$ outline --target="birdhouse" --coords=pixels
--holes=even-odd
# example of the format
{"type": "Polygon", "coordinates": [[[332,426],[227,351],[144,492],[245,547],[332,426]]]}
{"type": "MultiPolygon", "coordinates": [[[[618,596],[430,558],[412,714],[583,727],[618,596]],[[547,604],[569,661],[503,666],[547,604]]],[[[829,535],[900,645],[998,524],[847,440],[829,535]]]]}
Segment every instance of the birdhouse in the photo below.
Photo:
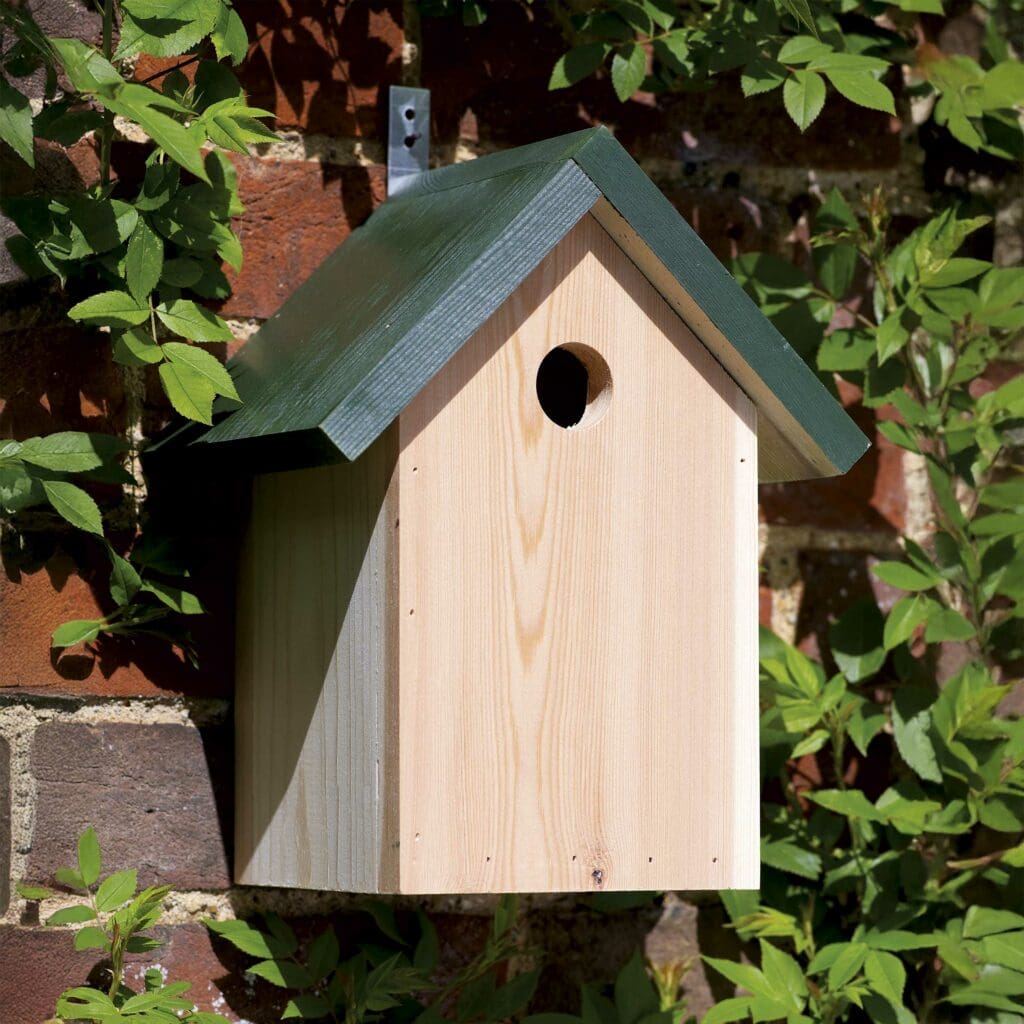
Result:
{"type": "Polygon", "coordinates": [[[255,466],[237,613],[237,879],[239,883],[378,893],[436,893],[754,888],[759,884],[757,483],[842,474],[866,448],[865,439],[814,375],[608,132],[598,128],[426,173],[378,209],[284,304],[229,365],[243,402],[195,442],[226,463],[255,466]]]}

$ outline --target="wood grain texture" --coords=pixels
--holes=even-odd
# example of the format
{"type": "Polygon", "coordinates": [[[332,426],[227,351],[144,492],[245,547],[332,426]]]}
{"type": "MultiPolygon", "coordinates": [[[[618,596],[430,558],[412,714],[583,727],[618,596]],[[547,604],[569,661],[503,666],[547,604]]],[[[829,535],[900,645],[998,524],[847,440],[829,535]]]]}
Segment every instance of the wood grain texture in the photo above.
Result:
{"type": "Polygon", "coordinates": [[[756,887],[758,883],[757,744],[756,424],[752,404],[593,217],[586,216],[419,395],[400,417],[399,555],[400,885],[405,892],[550,891],[756,887]],[[607,360],[612,376],[612,399],[599,422],[564,431],[546,418],[536,399],[535,370],[550,348],[567,343],[589,345],[607,360]]]}
{"type": "Polygon", "coordinates": [[[386,432],[358,462],[256,477],[240,582],[237,631],[236,764],[236,879],[239,883],[364,892],[388,891],[397,888],[397,634],[394,605],[397,564],[396,495],[391,486],[396,457],[397,426],[386,432]]]}

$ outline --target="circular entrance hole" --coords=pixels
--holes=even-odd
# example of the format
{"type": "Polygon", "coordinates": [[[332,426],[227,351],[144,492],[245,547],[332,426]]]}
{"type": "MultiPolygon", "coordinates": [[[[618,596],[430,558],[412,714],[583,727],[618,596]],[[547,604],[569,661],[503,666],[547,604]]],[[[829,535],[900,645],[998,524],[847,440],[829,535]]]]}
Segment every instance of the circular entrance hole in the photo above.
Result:
{"type": "Polygon", "coordinates": [[[606,413],[611,398],[612,382],[608,365],[601,355],[587,345],[567,344],[552,349],[539,364],[536,379],[536,390],[539,403],[547,418],[563,429],[592,426],[606,413]]]}

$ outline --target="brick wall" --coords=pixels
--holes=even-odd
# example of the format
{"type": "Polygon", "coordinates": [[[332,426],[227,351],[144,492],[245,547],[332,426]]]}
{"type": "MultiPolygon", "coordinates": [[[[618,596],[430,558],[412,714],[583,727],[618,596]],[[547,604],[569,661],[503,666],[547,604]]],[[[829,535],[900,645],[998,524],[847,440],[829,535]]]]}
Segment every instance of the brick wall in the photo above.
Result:
{"type": "MultiPolygon", "coordinates": [[[[241,342],[385,196],[384,140],[388,84],[420,82],[432,90],[435,158],[443,163],[595,124],[607,123],[721,258],[757,248],[804,260],[805,212],[832,183],[854,193],[881,184],[899,215],[913,219],[928,208],[928,187],[976,188],[1013,197],[1018,183],[966,173],[962,154],[946,140],[922,143],[904,100],[898,120],[837,104],[802,137],[783,115],[777,97],[744,102],[734,81],[709,93],[617,103],[606,80],[551,95],[544,86],[561,43],[540,5],[499,4],[483,29],[465,29],[456,21],[419,20],[413,4],[395,0],[334,4],[303,0],[250,0],[241,6],[254,44],[241,74],[253,104],[275,111],[283,140],[236,160],[246,212],[239,223],[246,263],[223,310],[241,342]]],[[[192,979],[199,1004],[240,1021],[274,1021],[280,1009],[277,990],[241,977],[238,957],[208,937],[200,919],[273,909],[300,921],[334,915],[353,928],[352,899],[341,895],[246,889],[231,886],[231,553],[239,528],[239,502],[215,480],[195,481],[208,496],[193,540],[208,566],[199,583],[212,612],[196,630],[203,663],[198,673],[162,647],[101,642],[92,653],[48,651],[45,637],[63,620],[93,616],[104,579],[77,548],[3,545],[0,587],[0,1016],[5,1024],[35,1024],[48,1016],[59,991],[90,976],[98,957],[72,951],[68,934],[41,929],[33,911],[14,895],[10,879],[48,882],[54,868],[72,859],[74,837],[89,823],[99,832],[108,869],[138,865],[142,881],[173,884],[160,960],[172,976],[192,979]]],[[[920,533],[928,512],[920,464],[878,437],[872,450],[845,479],[762,488],[762,621],[812,651],[831,615],[873,586],[867,567],[894,552],[899,532],[920,533]]],[[[0,436],[21,437],[62,428],[152,432],[168,418],[154,381],[111,364],[103,341],[63,321],[56,295],[19,280],[16,268],[0,262],[0,436]]],[[[538,897],[526,900],[525,936],[550,951],[537,1005],[573,1011],[579,980],[611,975],[637,943],[659,962],[737,952],[715,905],[671,895],[655,907],[621,914],[613,928],[575,899],[538,897]]],[[[433,901],[448,963],[469,956],[486,931],[487,899],[433,901]]],[[[84,142],[68,152],[43,146],[38,179],[74,187],[96,175],[95,148],[84,142]]],[[[32,5],[51,33],[95,35],[96,17],[71,0],[38,0],[32,5]]],[[[1003,255],[1021,252],[1020,198],[995,229],[1003,255]]],[[[931,29],[949,50],[974,46],[970,16],[931,29]]],[[[0,154],[0,170],[10,191],[32,189],[33,177],[8,154],[0,154]]],[[[115,173],[138,176],[141,146],[127,139],[115,145],[115,173]]],[[[697,965],[686,982],[695,1012],[711,1003],[709,981],[697,965]]],[[[843,397],[866,432],[874,434],[872,420],[849,389],[843,397]]],[[[136,73],[142,78],[160,68],[143,61],[136,73]]]]}

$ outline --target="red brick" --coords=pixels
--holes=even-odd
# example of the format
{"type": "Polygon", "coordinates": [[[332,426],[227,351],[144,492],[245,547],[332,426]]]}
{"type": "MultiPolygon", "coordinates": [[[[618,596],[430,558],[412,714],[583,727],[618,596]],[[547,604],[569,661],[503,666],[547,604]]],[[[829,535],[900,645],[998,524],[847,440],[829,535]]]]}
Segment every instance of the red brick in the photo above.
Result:
{"type": "Polygon", "coordinates": [[[363,137],[380,140],[386,136],[388,86],[401,80],[402,0],[360,0],[356,2],[326,4],[312,0],[249,0],[238,7],[250,35],[250,55],[238,71],[251,104],[275,112],[279,130],[296,129],[338,137],[363,137]]]}
{"type": "MultiPolygon", "coordinates": [[[[134,989],[141,989],[143,971],[157,963],[165,972],[168,981],[189,980],[194,987],[187,993],[201,1010],[221,1013],[231,1021],[265,1024],[278,1020],[284,1003],[279,990],[242,973],[251,959],[219,941],[214,949],[208,930],[198,923],[173,927],[158,927],[149,933],[164,944],[147,955],[129,956],[125,978],[134,989]]],[[[107,987],[109,979],[104,960],[96,951],[74,952],[72,931],[0,926],[0,1000],[4,1024],[38,1024],[52,1015],[58,996],[69,987],[85,984],[107,987]]]]}
{"type": "Polygon", "coordinates": [[[275,313],[282,303],[386,196],[386,172],[383,167],[339,166],[310,161],[287,162],[268,159],[238,159],[239,191],[247,210],[235,224],[245,255],[242,275],[229,274],[234,292],[220,311],[226,315],[266,318],[275,313]]]}
{"type": "Polygon", "coordinates": [[[36,815],[27,875],[33,881],[50,883],[55,869],[73,862],[77,837],[88,825],[95,827],[104,854],[104,871],[138,868],[140,885],[169,884],[182,889],[223,889],[230,884],[227,844],[231,825],[226,819],[231,805],[231,730],[220,726],[197,729],[186,725],[114,723],[91,725],[68,722],[48,722],[35,731],[30,765],[36,784],[36,815]]]}
{"type": "Polygon", "coordinates": [[[112,361],[109,337],[67,323],[62,325],[11,331],[4,334],[0,350],[0,436],[20,439],[54,431],[71,429],[121,434],[125,427],[125,401],[122,372],[112,361]]]}
{"type": "Polygon", "coordinates": [[[736,188],[729,187],[720,190],[672,188],[664,190],[667,197],[685,218],[717,257],[723,261],[734,259],[743,252],[770,251],[775,249],[778,241],[792,229],[792,223],[784,208],[778,204],[766,204],[736,188]]]}
{"type": "Polygon", "coordinates": [[[902,451],[877,432],[873,412],[854,402],[855,390],[843,385],[841,390],[848,412],[863,432],[872,439],[872,446],[845,476],[787,484],[765,484],[758,488],[761,516],[768,524],[810,526],[835,529],[899,532],[903,529],[906,501],[902,451]]]}
{"type": "Polygon", "coordinates": [[[547,91],[550,69],[567,46],[543,5],[491,4],[487,21],[481,28],[464,28],[456,18],[423,19],[423,84],[431,90],[432,117],[439,142],[449,144],[474,125],[479,141],[508,147],[602,123],[610,126],[634,157],[674,158],[686,164],[708,161],[845,169],[891,167],[899,161],[899,124],[885,115],[868,113],[832,94],[829,98],[828,115],[820,118],[802,135],[784,113],[780,91],[748,100],[742,96],[737,75],[719,76],[710,91],[649,96],[619,104],[607,76],[587,79],[567,90],[547,91]]]}
{"type": "Polygon", "coordinates": [[[859,600],[872,596],[885,614],[902,594],[878,580],[870,570],[879,559],[869,553],[853,551],[808,551],[799,556],[800,577],[805,584],[797,624],[797,640],[799,647],[811,656],[820,658],[828,646],[828,632],[830,624],[859,600]]]}

